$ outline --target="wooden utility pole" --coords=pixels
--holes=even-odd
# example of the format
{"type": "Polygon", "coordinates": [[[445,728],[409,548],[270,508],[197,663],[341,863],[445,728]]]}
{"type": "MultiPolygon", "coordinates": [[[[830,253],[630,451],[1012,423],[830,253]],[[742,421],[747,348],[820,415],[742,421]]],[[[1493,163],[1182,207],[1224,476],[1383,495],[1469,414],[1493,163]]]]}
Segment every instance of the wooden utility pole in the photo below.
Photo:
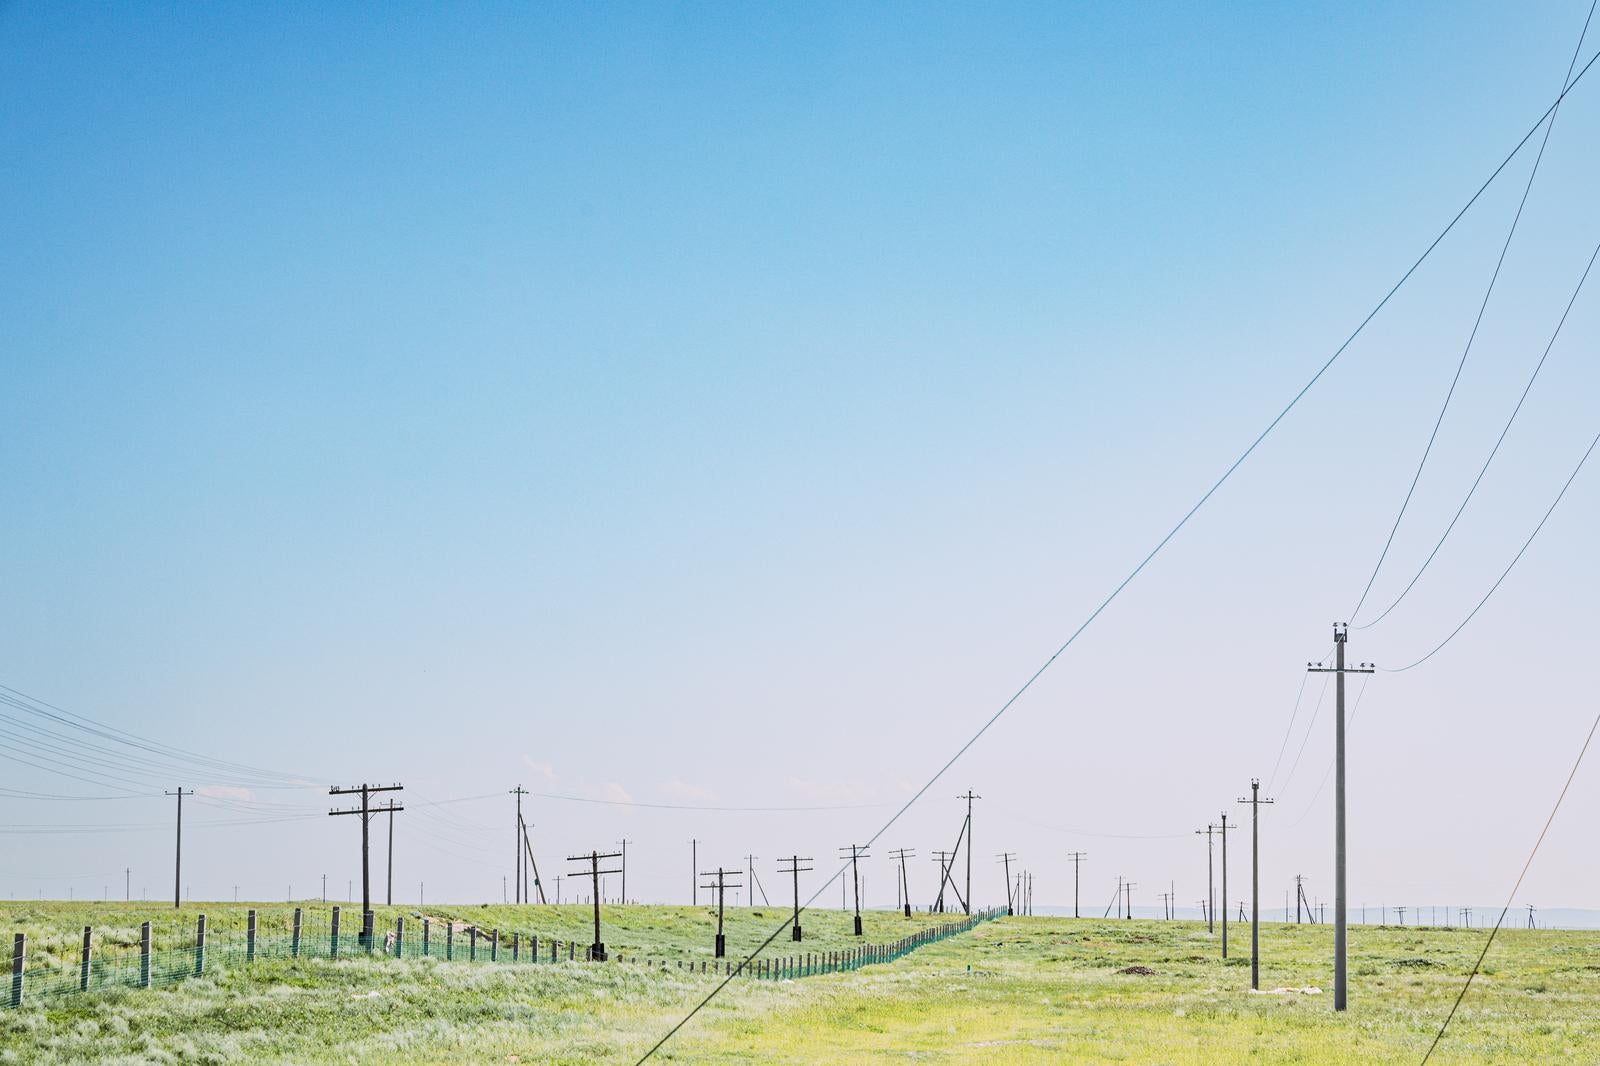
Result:
{"type": "Polygon", "coordinates": [[[619,902],[625,906],[627,902],[626,883],[626,848],[629,841],[624,838],[619,841],[620,868],[621,886],[621,896],[619,902]]]}
{"type": "Polygon", "coordinates": [[[728,871],[719,867],[715,872],[703,872],[701,876],[716,879],[713,883],[701,886],[716,892],[718,921],[714,947],[714,958],[725,958],[724,911],[726,889],[741,887],[737,882],[727,881],[728,871]]]}
{"type": "Polygon", "coordinates": [[[906,869],[906,859],[915,856],[915,849],[905,849],[901,848],[890,852],[891,859],[898,860],[900,884],[902,890],[903,912],[905,918],[911,918],[912,908],[909,898],[909,887],[906,869]]]}
{"type": "Polygon", "coordinates": [[[1221,957],[1225,960],[1228,956],[1228,916],[1226,903],[1228,866],[1227,861],[1227,835],[1230,830],[1225,812],[1221,812],[1220,823],[1216,830],[1222,841],[1221,852],[1221,865],[1222,869],[1221,888],[1223,905],[1221,911],[1221,957]]]}
{"type": "Polygon", "coordinates": [[[940,865],[940,877],[939,886],[934,905],[935,913],[944,913],[944,891],[949,861],[953,859],[951,853],[943,851],[935,851],[931,857],[940,865]]]}
{"type": "MultiPolygon", "coordinates": [[[[531,868],[531,881],[533,889],[537,892],[540,904],[545,904],[547,900],[542,885],[542,881],[527,833],[528,825],[524,821],[521,825],[522,835],[522,843],[525,853],[526,865],[531,868]]],[[[528,873],[525,869],[523,880],[523,893],[526,901],[531,902],[528,893],[528,873]]]]}
{"type": "Polygon", "coordinates": [[[1259,780],[1254,778],[1251,782],[1251,797],[1241,799],[1237,802],[1250,804],[1252,809],[1252,887],[1251,910],[1251,988],[1259,991],[1259,809],[1261,804],[1273,804],[1273,800],[1269,798],[1264,799],[1259,796],[1259,780]]]}
{"type": "Polygon", "coordinates": [[[1334,626],[1336,661],[1334,668],[1326,668],[1308,662],[1308,672],[1333,672],[1335,676],[1336,697],[1335,754],[1335,900],[1334,929],[1334,1010],[1341,1012],[1347,1009],[1347,909],[1346,876],[1347,858],[1346,835],[1346,752],[1345,677],[1347,673],[1373,673],[1375,668],[1369,662],[1346,668],[1345,651],[1348,640],[1348,624],[1341,623],[1334,626]]]}
{"type": "Polygon", "coordinates": [[[1214,864],[1214,849],[1213,838],[1216,831],[1216,825],[1209,824],[1203,829],[1195,831],[1196,835],[1203,835],[1207,837],[1208,855],[1208,904],[1204,909],[1209,933],[1215,930],[1214,921],[1215,905],[1214,864]]]}
{"type": "Polygon", "coordinates": [[[394,820],[395,806],[391,803],[387,806],[388,816],[388,836],[386,852],[387,873],[386,882],[386,905],[393,906],[393,874],[394,820]]]}
{"type": "Polygon", "coordinates": [[[746,854],[751,885],[749,893],[749,903],[753,908],[755,893],[759,890],[764,906],[770,906],[770,901],[765,892],[764,887],[761,883],[753,862],[758,856],[746,854]]]}
{"type": "Polygon", "coordinates": [[[385,786],[364,783],[357,786],[331,786],[328,795],[360,794],[361,804],[359,808],[335,809],[329,811],[330,816],[360,815],[361,824],[361,858],[363,881],[361,946],[369,951],[371,947],[373,931],[373,913],[371,909],[369,865],[369,824],[371,815],[381,810],[396,811],[405,809],[391,800],[384,808],[373,808],[370,803],[371,796],[378,793],[400,791],[404,787],[398,783],[385,786]]]}
{"type": "Polygon", "coordinates": [[[793,878],[794,904],[791,938],[794,942],[800,942],[802,938],[800,915],[798,885],[798,872],[810,872],[814,867],[801,864],[813,862],[810,857],[801,857],[794,855],[787,859],[780,860],[780,872],[790,872],[793,878]],[[782,869],[781,863],[788,863],[789,870],[782,869]]]}
{"type": "Polygon", "coordinates": [[[966,891],[963,905],[965,913],[970,915],[972,902],[971,875],[971,866],[973,841],[972,802],[983,797],[978,796],[969,788],[968,792],[956,798],[966,800],[967,806],[965,829],[967,851],[966,856],[966,891]]]}
{"type": "Polygon", "coordinates": [[[524,869],[523,820],[521,802],[523,795],[527,794],[526,790],[519,784],[508,792],[515,797],[514,859],[515,884],[513,897],[516,904],[526,902],[525,893],[524,869]]]}
{"type": "Polygon", "coordinates": [[[184,795],[194,795],[193,790],[186,790],[180,785],[177,790],[166,792],[166,795],[177,797],[174,902],[175,909],[181,908],[181,859],[182,799],[184,795]]]}
{"type": "Polygon", "coordinates": [[[858,873],[858,859],[870,856],[868,852],[863,846],[852,844],[839,849],[841,853],[839,858],[849,858],[851,864],[852,878],[854,889],[854,936],[861,937],[863,933],[860,904],[860,885],[858,873]]]}
{"type": "Polygon", "coordinates": [[[1015,912],[1016,906],[1009,868],[1010,859],[1016,857],[1014,853],[1005,852],[995,856],[997,860],[1003,864],[1005,872],[1007,896],[1007,906],[1008,914],[1015,912]]]}
{"type": "Polygon", "coordinates": [[[569,856],[567,861],[571,862],[588,863],[590,868],[586,873],[592,878],[593,894],[593,941],[590,951],[591,961],[602,962],[606,960],[605,946],[601,939],[601,876],[605,874],[618,873],[615,869],[601,869],[601,860],[621,857],[621,853],[600,853],[592,851],[586,855],[569,856]]]}
{"type": "Polygon", "coordinates": [[[1067,854],[1074,866],[1074,918],[1079,918],[1079,869],[1082,860],[1086,857],[1086,853],[1076,851],[1067,854]]]}
{"type": "Polygon", "coordinates": [[[1136,883],[1129,881],[1123,881],[1123,888],[1126,900],[1125,915],[1126,920],[1132,920],[1131,889],[1136,886],[1136,883]]]}

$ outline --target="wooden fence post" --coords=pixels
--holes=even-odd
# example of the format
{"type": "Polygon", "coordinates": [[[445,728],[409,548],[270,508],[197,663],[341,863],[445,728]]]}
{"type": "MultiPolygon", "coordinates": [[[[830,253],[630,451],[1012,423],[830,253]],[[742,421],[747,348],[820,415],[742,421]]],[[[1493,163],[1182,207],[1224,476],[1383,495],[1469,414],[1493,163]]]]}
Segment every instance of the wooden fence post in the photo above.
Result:
{"type": "Polygon", "coordinates": [[[86,925],[83,930],[79,989],[84,992],[88,991],[90,985],[92,949],[92,927],[86,925]]]}
{"type": "Polygon", "coordinates": [[[296,907],[293,912],[291,946],[291,957],[299,958],[302,932],[302,911],[300,907],[296,907]]]}
{"type": "Polygon", "coordinates": [[[26,952],[26,935],[20,932],[15,934],[11,972],[12,976],[10,998],[10,1005],[15,1008],[20,1006],[23,999],[24,967],[26,952]]]}
{"type": "Polygon", "coordinates": [[[491,932],[490,939],[490,961],[498,961],[499,929],[495,929],[491,932]]]}
{"type": "Polygon", "coordinates": [[[395,949],[394,954],[397,959],[403,958],[404,917],[399,915],[396,919],[395,936],[395,949]]]}
{"type": "Polygon", "coordinates": [[[426,957],[430,955],[430,942],[431,924],[430,919],[424,918],[422,921],[422,955],[426,957]]]}
{"type": "Polygon", "coordinates": [[[520,960],[520,934],[514,931],[512,935],[511,948],[512,953],[511,960],[514,963],[520,960]]]}
{"type": "Polygon", "coordinates": [[[247,963],[253,963],[256,957],[257,945],[257,910],[249,909],[247,913],[247,952],[246,959],[247,963]]]}
{"type": "Polygon", "coordinates": [[[339,947],[339,937],[341,914],[341,907],[336,905],[332,910],[329,941],[331,958],[337,958],[339,947]]]}
{"type": "Polygon", "coordinates": [[[147,921],[141,925],[140,943],[139,987],[144,988],[150,987],[151,981],[151,950],[152,944],[151,923],[147,921]]]}
{"type": "Polygon", "coordinates": [[[194,976],[203,976],[205,959],[206,923],[206,916],[202,913],[197,918],[194,960],[194,976]]]}
{"type": "Polygon", "coordinates": [[[446,961],[453,961],[453,937],[454,921],[447,921],[446,932],[446,961]]]}

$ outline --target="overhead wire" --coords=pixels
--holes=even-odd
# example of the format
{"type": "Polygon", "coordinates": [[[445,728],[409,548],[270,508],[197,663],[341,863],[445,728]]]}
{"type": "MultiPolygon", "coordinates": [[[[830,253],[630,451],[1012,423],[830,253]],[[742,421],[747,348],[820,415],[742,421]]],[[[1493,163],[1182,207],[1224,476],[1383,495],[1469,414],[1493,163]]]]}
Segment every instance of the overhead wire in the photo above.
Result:
{"type": "Polygon", "coordinates": [[[1455,392],[1522,216],[1558,115],[1560,104],[1572,84],[1572,76],[1588,27],[1587,18],[1564,76],[1561,93],[1549,113],[1542,140],[1532,165],[1514,216],[1504,241],[1446,395],[1412,479],[1381,552],[1358,603],[1349,616],[1352,622],[1357,618],[1392,546],[1398,529],[1412,499],[1455,392]]]}
{"type": "Polygon", "coordinates": [[[1423,656],[1405,666],[1394,668],[1377,667],[1385,673],[1398,673],[1408,671],[1425,663],[1451,642],[1473,619],[1498,589],[1529,548],[1556,508],[1600,441],[1600,432],[1591,440],[1583,455],[1542,517],[1504,570],[1489,589],[1460,623],[1441,641],[1423,656]]]}
{"type": "Polygon", "coordinates": [[[212,772],[227,772],[235,775],[305,784],[303,776],[265,769],[227,760],[222,760],[149,739],[65,709],[6,685],[0,683],[0,702],[36,716],[45,718],[92,735],[153,754],[177,759],[197,767],[210,767],[212,772]]]}
{"type": "Polygon", "coordinates": [[[1453,1004],[1420,1062],[1425,1066],[1439,1045],[1460,1007],[1500,930],[1522,884],[1567,794],[1600,724],[1600,714],[1597,714],[1582,744],[1575,760],[1550,812],[1533,845],[1515,881],[1497,920],[1453,1004]]]}
{"type": "Polygon", "coordinates": [[[1589,259],[1552,335],[1493,446],[1484,461],[1464,498],[1436,543],[1419,568],[1397,597],[1378,616],[1367,622],[1353,627],[1359,630],[1365,630],[1383,621],[1406,597],[1435,558],[1470,502],[1506,438],[1556,342],[1600,252],[1598,243],[1589,259]]]}

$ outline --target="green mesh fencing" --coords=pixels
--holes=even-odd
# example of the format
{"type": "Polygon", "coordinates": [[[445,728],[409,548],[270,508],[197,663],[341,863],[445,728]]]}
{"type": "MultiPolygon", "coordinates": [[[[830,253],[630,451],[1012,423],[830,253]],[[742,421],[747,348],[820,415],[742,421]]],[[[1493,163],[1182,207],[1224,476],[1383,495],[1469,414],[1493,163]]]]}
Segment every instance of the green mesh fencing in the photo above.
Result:
{"type": "MultiPolygon", "coordinates": [[[[0,1007],[40,1004],[65,996],[118,988],[158,987],[267,959],[329,959],[382,956],[492,965],[530,965],[589,960],[589,946],[518,931],[481,930],[466,924],[407,918],[388,928],[375,928],[369,942],[363,938],[359,915],[341,911],[322,913],[302,912],[298,922],[286,917],[257,921],[253,933],[248,919],[205,924],[202,938],[199,915],[189,928],[151,928],[149,952],[122,947],[102,952],[92,938],[88,962],[58,949],[44,963],[26,959],[21,974],[12,969],[0,1007]]],[[[719,975],[782,980],[853,971],[868,965],[892,962],[924,946],[951,938],[1008,912],[994,909],[921,930],[893,942],[863,945],[847,950],[754,959],[741,969],[739,960],[678,960],[611,953],[611,961],[719,975]]]]}

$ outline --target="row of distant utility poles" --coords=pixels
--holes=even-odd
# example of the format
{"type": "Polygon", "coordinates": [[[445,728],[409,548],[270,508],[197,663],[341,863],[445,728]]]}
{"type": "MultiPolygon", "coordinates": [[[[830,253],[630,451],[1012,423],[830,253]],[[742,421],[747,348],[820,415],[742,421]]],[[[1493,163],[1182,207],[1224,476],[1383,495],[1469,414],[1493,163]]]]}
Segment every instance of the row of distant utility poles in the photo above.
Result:
{"type": "MultiPolygon", "coordinates": [[[[1347,667],[1345,657],[1349,626],[1341,623],[1334,626],[1335,660],[1333,667],[1307,662],[1307,672],[1335,674],[1335,850],[1334,951],[1334,1010],[1347,1010],[1347,968],[1346,733],[1346,674],[1375,672],[1374,665],[1364,662],[1347,667]]],[[[1208,929],[1215,929],[1217,913],[1212,857],[1214,838],[1221,837],[1222,875],[1221,951],[1224,959],[1228,956],[1227,871],[1227,834],[1238,827],[1229,824],[1225,810],[1217,823],[1195,831],[1208,837],[1208,896],[1205,909],[1208,929]]],[[[1251,987],[1259,990],[1259,808],[1274,801],[1260,795],[1259,781],[1252,778],[1250,795],[1237,801],[1251,805],[1252,862],[1251,913],[1251,987]]],[[[1297,921],[1304,895],[1300,877],[1296,878],[1297,921]]]]}

